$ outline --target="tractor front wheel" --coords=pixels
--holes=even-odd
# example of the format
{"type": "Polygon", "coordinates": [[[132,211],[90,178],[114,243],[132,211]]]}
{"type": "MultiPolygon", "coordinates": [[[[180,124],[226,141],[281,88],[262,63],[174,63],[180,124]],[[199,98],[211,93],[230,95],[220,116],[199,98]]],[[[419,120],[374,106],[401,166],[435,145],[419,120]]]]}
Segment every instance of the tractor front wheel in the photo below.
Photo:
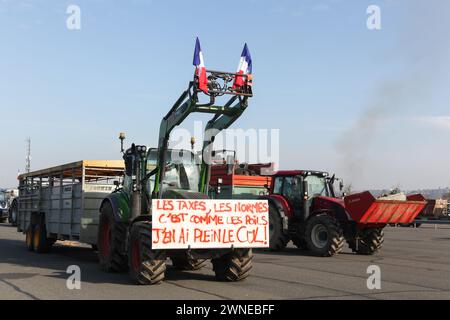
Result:
{"type": "Polygon", "coordinates": [[[213,269],[215,273],[217,279],[221,281],[239,281],[244,279],[248,277],[252,268],[252,260],[253,258],[252,249],[236,249],[231,252],[224,255],[218,258],[212,259],[213,269]]]}
{"type": "Polygon", "coordinates": [[[115,221],[111,204],[107,203],[102,206],[99,220],[98,239],[97,241],[98,255],[99,262],[102,269],[107,272],[119,272],[127,270],[127,257],[125,247],[125,243],[127,235],[127,224],[115,221]]]}
{"type": "Polygon", "coordinates": [[[129,270],[132,280],[138,284],[145,285],[150,285],[157,284],[164,280],[166,268],[166,256],[164,250],[152,250],[152,226],[150,222],[136,222],[131,229],[128,254],[129,266],[129,270]]]}
{"type": "Polygon", "coordinates": [[[283,225],[283,221],[281,216],[277,208],[273,204],[269,204],[269,242],[270,250],[279,251],[285,248],[290,239],[288,233],[284,230],[283,225]]]}
{"type": "Polygon", "coordinates": [[[370,229],[366,229],[362,231],[360,235],[348,241],[349,246],[352,250],[352,251],[362,255],[372,255],[378,252],[381,248],[383,244],[384,240],[384,233],[382,228],[374,228],[370,229]]]}
{"type": "Polygon", "coordinates": [[[343,248],[344,242],[343,230],[338,221],[329,215],[322,214],[311,217],[306,224],[305,233],[306,245],[313,255],[325,257],[333,256],[341,252],[343,248]]]}

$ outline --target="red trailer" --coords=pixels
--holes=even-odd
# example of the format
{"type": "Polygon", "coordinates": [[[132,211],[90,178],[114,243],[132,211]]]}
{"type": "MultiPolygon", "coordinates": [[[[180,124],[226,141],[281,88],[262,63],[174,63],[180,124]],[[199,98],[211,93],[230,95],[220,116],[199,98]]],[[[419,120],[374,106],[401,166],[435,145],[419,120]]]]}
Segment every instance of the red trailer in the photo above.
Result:
{"type": "MultiPolygon", "coordinates": [[[[423,195],[419,194],[414,194],[412,195],[408,195],[406,199],[413,201],[426,201],[427,203],[423,210],[418,214],[417,219],[420,220],[438,220],[448,218],[448,207],[449,203],[448,200],[442,199],[426,199],[423,195]]],[[[407,224],[402,224],[402,226],[414,226],[418,227],[422,224],[416,220],[416,222],[407,224]]]]}

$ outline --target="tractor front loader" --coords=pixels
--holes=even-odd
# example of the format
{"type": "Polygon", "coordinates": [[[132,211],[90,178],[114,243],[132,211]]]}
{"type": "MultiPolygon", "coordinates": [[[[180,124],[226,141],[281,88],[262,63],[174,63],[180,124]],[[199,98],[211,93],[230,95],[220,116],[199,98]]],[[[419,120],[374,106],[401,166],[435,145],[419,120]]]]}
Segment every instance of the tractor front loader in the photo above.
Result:
{"type": "Polygon", "coordinates": [[[186,270],[195,270],[201,268],[207,259],[211,259],[216,278],[220,280],[235,281],[245,279],[249,274],[252,264],[252,252],[250,248],[230,249],[195,249],[153,250],[152,245],[152,199],[207,199],[210,171],[210,159],[215,136],[221,131],[233,124],[242,114],[248,106],[248,98],[252,96],[251,75],[240,74],[245,84],[237,89],[231,85],[238,74],[234,73],[206,70],[208,82],[208,92],[199,89],[199,80],[196,76],[162,120],[159,133],[158,147],[147,150],[146,146],[132,144],[130,148],[123,152],[123,143],[124,135],[121,135],[123,156],[125,163],[125,174],[122,186],[117,186],[117,190],[106,197],[101,205],[98,238],[98,255],[102,268],[107,271],[120,271],[128,269],[133,280],[139,284],[155,284],[164,280],[167,258],[171,259],[175,268],[186,270]],[[188,150],[174,150],[167,147],[172,130],[179,125],[192,113],[205,113],[214,115],[206,125],[201,157],[188,150]],[[209,102],[200,104],[199,95],[209,95],[209,102]],[[219,96],[229,96],[225,103],[220,104],[216,101],[219,96]]]}
{"type": "Polygon", "coordinates": [[[368,191],[339,198],[334,192],[335,176],[329,177],[328,173],[324,172],[304,170],[294,170],[290,171],[280,171],[273,175],[269,195],[261,197],[269,201],[269,209],[270,249],[275,250],[282,250],[290,240],[299,248],[308,250],[315,256],[332,256],[342,251],[345,242],[347,242],[352,251],[358,254],[371,255],[377,252],[382,246],[384,239],[383,228],[390,223],[399,223],[406,224],[411,223],[426,205],[426,201],[404,201],[375,199],[368,191]]]}

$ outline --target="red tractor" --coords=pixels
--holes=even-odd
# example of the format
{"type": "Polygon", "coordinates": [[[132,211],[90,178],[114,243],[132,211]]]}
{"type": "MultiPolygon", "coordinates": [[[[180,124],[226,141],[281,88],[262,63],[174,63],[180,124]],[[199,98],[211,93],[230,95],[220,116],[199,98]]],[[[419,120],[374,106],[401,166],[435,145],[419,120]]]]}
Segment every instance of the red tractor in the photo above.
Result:
{"type": "Polygon", "coordinates": [[[272,250],[282,250],[291,239],[298,248],[309,250],[313,255],[322,256],[331,256],[342,252],[345,240],[351,249],[358,254],[371,255],[377,252],[382,246],[384,239],[383,228],[390,223],[411,223],[426,205],[426,201],[404,201],[375,199],[368,191],[340,198],[335,195],[334,184],[339,180],[340,190],[343,186],[342,181],[330,176],[325,172],[302,170],[294,170],[290,171],[279,171],[272,176],[272,181],[268,195],[260,197],[269,200],[270,230],[270,246],[272,250]]]}

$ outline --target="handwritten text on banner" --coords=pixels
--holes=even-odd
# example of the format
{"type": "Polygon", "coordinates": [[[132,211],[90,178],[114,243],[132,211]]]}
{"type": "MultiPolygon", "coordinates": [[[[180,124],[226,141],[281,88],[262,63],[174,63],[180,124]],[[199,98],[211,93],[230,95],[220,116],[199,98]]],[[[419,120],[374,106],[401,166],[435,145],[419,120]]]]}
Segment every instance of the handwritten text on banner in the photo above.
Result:
{"type": "Polygon", "coordinates": [[[247,248],[254,247],[265,248],[269,246],[269,231],[268,200],[198,200],[191,199],[181,200],[159,199],[152,202],[152,248],[156,249],[209,248],[247,248]]]}

